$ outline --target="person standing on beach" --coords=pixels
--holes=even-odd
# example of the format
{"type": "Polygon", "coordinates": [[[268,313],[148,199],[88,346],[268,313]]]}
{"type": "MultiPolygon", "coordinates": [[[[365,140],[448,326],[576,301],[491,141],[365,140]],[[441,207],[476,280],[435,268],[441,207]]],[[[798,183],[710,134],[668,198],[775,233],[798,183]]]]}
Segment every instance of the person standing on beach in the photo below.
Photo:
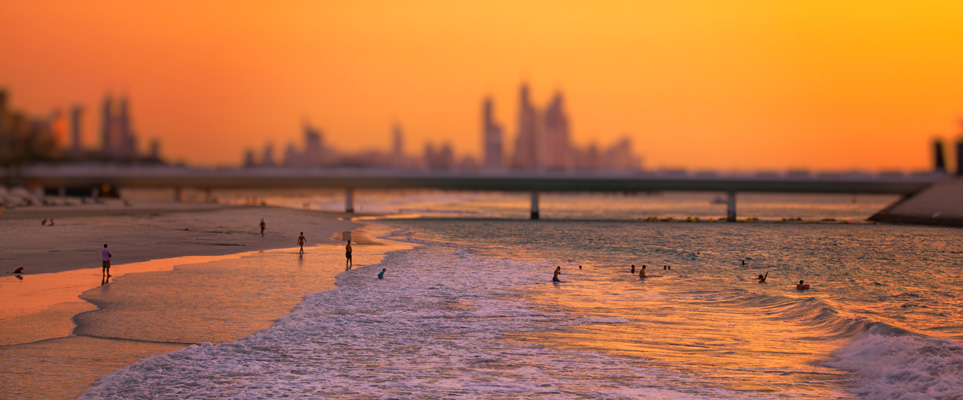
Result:
{"type": "Polygon", "coordinates": [[[264,222],[263,218],[262,218],[259,225],[261,237],[264,237],[264,233],[266,226],[265,222],[264,222]]]}
{"type": "Polygon", "coordinates": [[[346,267],[350,268],[353,264],[352,259],[352,251],[351,240],[348,240],[345,248],[346,254],[346,267]]]}
{"type": "Polygon", "coordinates": [[[305,235],[304,237],[303,232],[300,232],[300,236],[298,238],[298,244],[300,247],[300,254],[302,254],[304,253],[303,248],[303,246],[306,240],[305,235]]]}
{"type": "Polygon", "coordinates": [[[106,277],[108,278],[112,276],[109,273],[110,263],[110,259],[112,255],[108,248],[108,244],[104,244],[102,252],[102,277],[106,277]]]}

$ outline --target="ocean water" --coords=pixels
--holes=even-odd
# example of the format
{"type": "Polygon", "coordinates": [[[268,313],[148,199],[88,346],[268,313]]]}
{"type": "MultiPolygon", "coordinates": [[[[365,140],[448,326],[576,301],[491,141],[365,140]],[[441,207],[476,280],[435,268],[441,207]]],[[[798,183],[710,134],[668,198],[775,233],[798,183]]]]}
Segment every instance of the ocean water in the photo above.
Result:
{"type": "MultiPolygon", "coordinates": [[[[417,198],[405,203],[387,195],[378,206],[401,214],[375,222],[391,227],[385,239],[417,245],[415,249],[390,253],[381,263],[340,273],[336,289],[312,294],[271,327],[235,341],[194,346],[141,361],[101,378],[82,398],[582,398],[847,398],[900,399],[963,398],[963,264],[963,231],[954,229],[838,223],[866,218],[876,205],[839,195],[805,202],[783,197],[761,198],[766,218],[836,219],[834,223],[659,223],[635,221],[649,212],[661,216],[687,213],[684,201],[700,203],[696,197],[650,199],[631,196],[579,196],[542,211],[556,219],[533,221],[514,219],[519,200],[509,196],[481,195],[461,201],[456,195],[437,199],[417,198]],[[630,265],[647,266],[645,280],[629,272],[630,265]],[[555,266],[562,266],[562,283],[550,282],[555,266]],[[800,293],[793,288],[802,279],[813,289],[800,293]],[[757,283],[755,277],[768,272],[767,283],[757,283]],[[375,276],[383,268],[388,269],[382,281],[375,276]]],[[[300,205],[313,201],[311,197],[277,199],[300,205]]]]}

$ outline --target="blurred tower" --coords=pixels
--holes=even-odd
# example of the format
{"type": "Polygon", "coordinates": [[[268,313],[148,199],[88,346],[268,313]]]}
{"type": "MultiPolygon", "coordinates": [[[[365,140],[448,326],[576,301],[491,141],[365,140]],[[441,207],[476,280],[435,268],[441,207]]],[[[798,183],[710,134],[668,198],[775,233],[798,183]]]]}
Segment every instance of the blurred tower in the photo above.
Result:
{"type": "Polygon", "coordinates": [[[956,159],[957,163],[956,174],[958,176],[963,176],[963,137],[959,137],[956,142],[956,159]]]}
{"type": "Polygon", "coordinates": [[[102,151],[106,154],[112,153],[112,148],[114,132],[112,128],[113,122],[113,114],[112,110],[113,102],[111,95],[107,94],[102,102],[101,115],[102,151]]]}
{"type": "Polygon", "coordinates": [[[545,154],[545,166],[550,169],[563,170],[571,170],[574,166],[574,161],[572,155],[572,147],[570,141],[569,125],[567,114],[565,113],[563,96],[559,91],[554,97],[544,116],[545,122],[544,131],[544,144],[539,145],[544,148],[545,154]]]}
{"type": "Polygon", "coordinates": [[[486,169],[501,169],[503,166],[503,132],[501,126],[493,121],[493,106],[491,98],[489,97],[483,101],[483,116],[482,137],[483,141],[482,145],[484,156],[483,167],[486,169]]]}
{"type": "Polygon", "coordinates": [[[80,105],[76,105],[71,108],[70,118],[71,122],[71,150],[74,152],[79,152],[81,148],[81,129],[83,109],[80,105]]]}
{"type": "Polygon", "coordinates": [[[527,83],[523,83],[519,92],[519,108],[517,126],[517,131],[515,149],[512,159],[511,167],[518,169],[533,169],[540,165],[540,153],[538,150],[536,111],[529,98],[529,91],[527,83]]]}

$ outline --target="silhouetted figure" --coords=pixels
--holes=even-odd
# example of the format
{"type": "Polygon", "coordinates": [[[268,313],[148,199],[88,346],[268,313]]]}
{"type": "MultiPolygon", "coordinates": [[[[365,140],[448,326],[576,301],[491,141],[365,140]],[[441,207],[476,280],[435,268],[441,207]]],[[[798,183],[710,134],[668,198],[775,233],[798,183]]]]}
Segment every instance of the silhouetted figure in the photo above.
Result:
{"type": "Polygon", "coordinates": [[[579,267],[579,270],[582,270],[582,265],[577,266],[579,267]]]}
{"type": "Polygon", "coordinates": [[[386,271],[386,268],[383,268],[381,272],[378,273],[378,279],[383,279],[383,277],[386,271]]]}
{"type": "Polygon", "coordinates": [[[809,289],[809,285],[806,284],[805,285],[803,280],[800,280],[796,287],[797,291],[801,291],[809,289]]]}
{"type": "Polygon", "coordinates": [[[666,265],[664,265],[663,269],[666,270],[668,269],[668,266],[666,265]]]}
{"type": "Polygon", "coordinates": [[[765,283],[768,275],[768,270],[765,275],[759,275],[757,279],[758,279],[758,283],[765,283]]]}
{"type": "Polygon", "coordinates": [[[559,276],[561,268],[559,267],[561,266],[557,266],[556,270],[554,272],[553,278],[553,282],[560,282],[559,276]]]}
{"type": "Polygon", "coordinates": [[[745,259],[742,259],[741,261],[741,265],[744,266],[746,265],[745,259]]]}
{"type": "Polygon", "coordinates": [[[300,252],[298,253],[302,254],[304,253],[303,248],[303,246],[306,240],[305,235],[304,237],[303,232],[300,232],[300,236],[298,238],[298,244],[300,248],[300,252]]]}
{"type": "Polygon", "coordinates": [[[110,260],[112,255],[108,248],[108,244],[104,244],[102,252],[102,277],[111,277],[109,272],[110,264],[110,260]]]}
{"type": "Polygon", "coordinates": [[[54,219],[50,219],[50,223],[49,226],[54,226],[54,219]]]}
{"type": "Polygon", "coordinates": [[[646,272],[645,274],[646,265],[643,265],[641,269],[640,268],[639,277],[641,279],[643,279],[647,277],[646,272]]]}
{"type": "Polygon", "coordinates": [[[43,219],[42,222],[42,226],[46,226],[47,224],[47,219],[43,219]]]}
{"type": "Polygon", "coordinates": [[[352,251],[351,240],[348,240],[345,248],[346,260],[346,267],[349,268],[353,265],[352,256],[352,251]]]}
{"type": "Polygon", "coordinates": [[[260,231],[261,237],[264,237],[264,233],[265,231],[266,225],[263,219],[264,218],[262,218],[259,224],[260,231]]]}
{"type": "Polygon", "coordinates": [[[630,273],[635,274],[635,265],[633,264],[631,265],[631,269],[630,273]]]}
{"type": "Polygon", "coordinates": [[[24,268],[22,267],[18,267],[12,272],[15,274],[21,274],[23,272],[24,268]]]}

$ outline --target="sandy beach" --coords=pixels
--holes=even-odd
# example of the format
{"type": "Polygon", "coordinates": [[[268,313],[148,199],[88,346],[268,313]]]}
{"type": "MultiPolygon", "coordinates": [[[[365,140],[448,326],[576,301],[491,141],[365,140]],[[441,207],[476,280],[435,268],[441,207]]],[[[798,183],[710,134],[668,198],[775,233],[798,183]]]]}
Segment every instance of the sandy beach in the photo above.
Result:
{"type": "Polygon", "coordinates": [[[359,224],[346,220],[347,214],[253,206],[234,206],[206,203],[143,202],[128,206],[116,200],[101,204],[7,209],[0,216],[4,234],[0,264],[0,303],[5,304],[0,313],[0,398],[75,398],[100,376],[137,360],[195,344],[228,342],[265,328],[295,307],[306,294],[334,288],[335,275],[345,270],[342,231],[353,231],[356,267],[378,263],[386,252],[397,248],[369,240],[359,224]],[[100,250],[106,242],[113,253],[110,283],[101,285],[100,250]],[[305,255],[299,255],[296,243],[300,231],[306,236],[305,255]],[[262,239],[257,225],[263,217],[267,227],[262,239]],[[25,273],[19,276],[6,273],[22,265],[25,273]],[[55,220],[54,226],[40,224],[44,218],[55,220]]]}

